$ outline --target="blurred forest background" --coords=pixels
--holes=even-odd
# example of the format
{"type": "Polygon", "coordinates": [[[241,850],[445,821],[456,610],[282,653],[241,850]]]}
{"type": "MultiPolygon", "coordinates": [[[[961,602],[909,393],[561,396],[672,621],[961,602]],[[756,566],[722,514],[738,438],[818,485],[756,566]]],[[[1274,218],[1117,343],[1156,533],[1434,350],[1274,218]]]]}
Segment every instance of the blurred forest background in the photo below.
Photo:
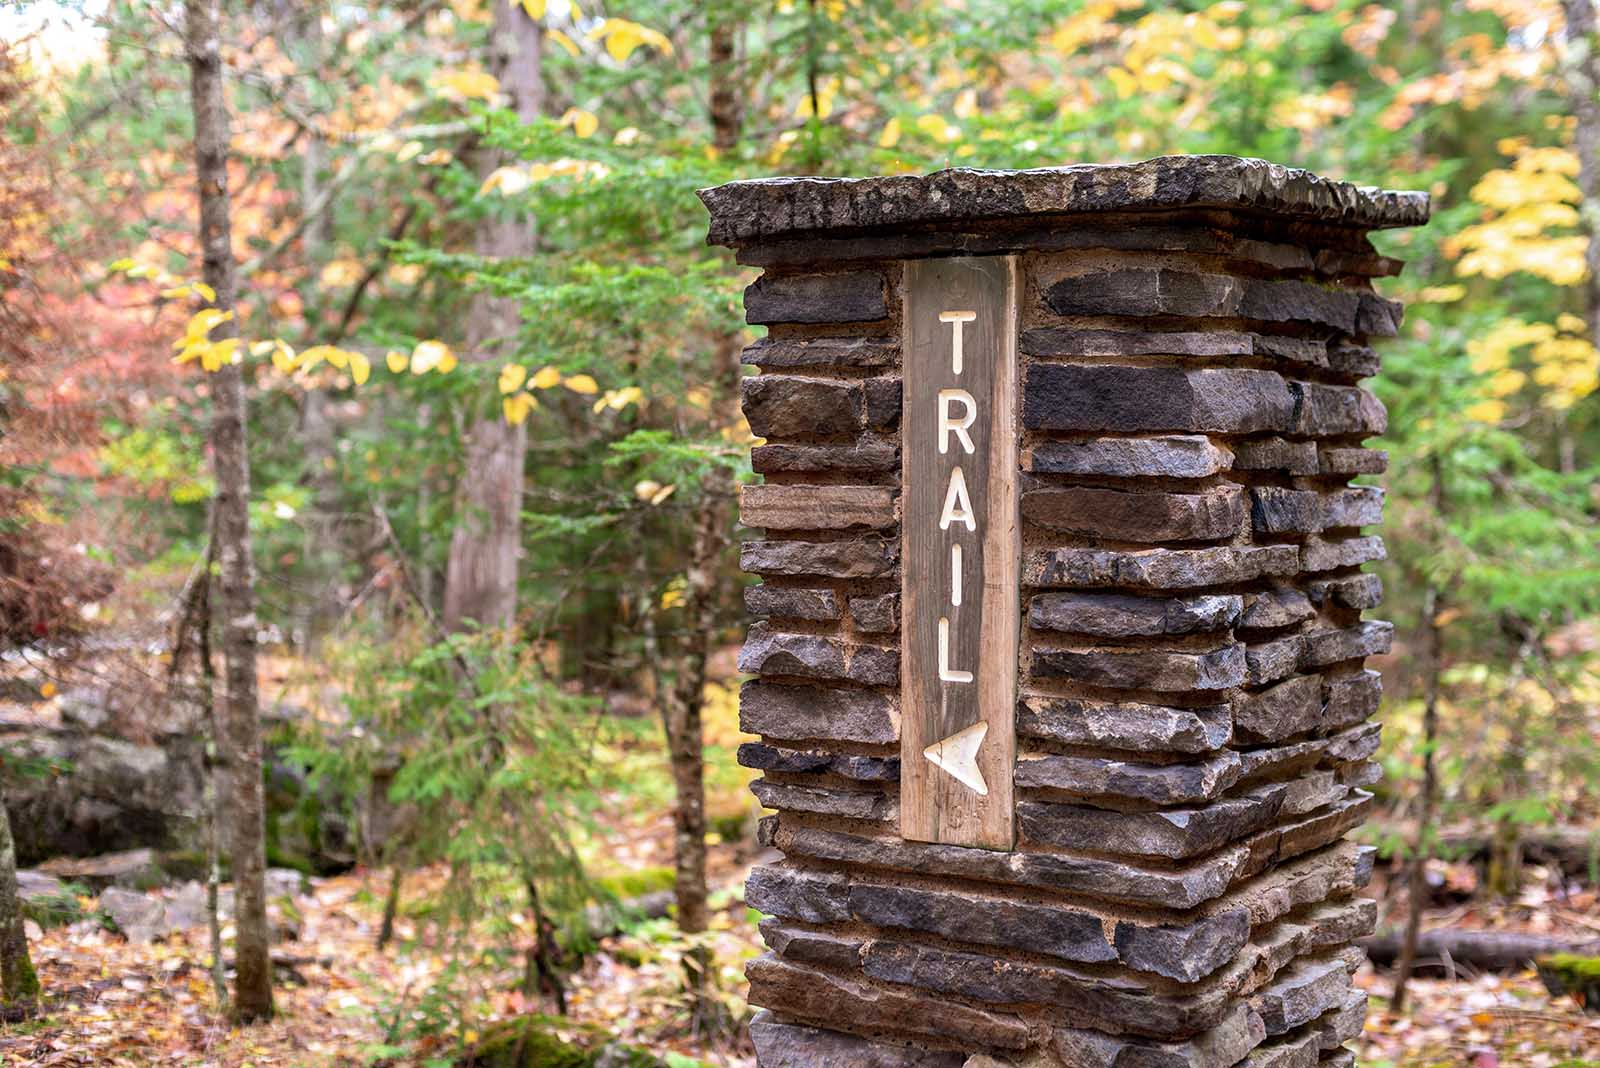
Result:
{"type": "MultiPolygon", "coordinates": [[[[1399,626],[1386,677],[1382,815],[1362,833],[1383,849],[1381,927],[1400,928],[1414,900],[1428,928],[1594,940],[1600,704],[1600,240],[1600,65],[1591,0],[1269,0],[1151,4],[1133,0],[456,0],[234,1],[210,26],[204,4],[114,1],[0,7],[0,695],[7,795],[41,1010],[0,1034],[15,1064],[748,1064],[740,972],[756,941],[739,882],[758,849],[739,745],[734,649],[744,620],[732,499],[752,442],[737,407],[744,271],[706,244],[696,188],[750,176],[1033,167],[1208,151],[1261,157],[1364,183],[1432,192],[1433,223],[1376,240],[1408,267],[1383,287],[1409,310],[1374,387],[1390,411],[1385,615],[1399,626]],[[206,260],[197,224],[197,156],[231,196],[231,230],[206,260]],[[265,745],[264,811],[235,789],[258,731],[265,745]],[[253,860],[226,833],[254,819],[265,829],[253,860]],[[223,1010],[276,1023],[229,1035],[223,1010]],[[227,429],[244,411],[247,452],[227,429]]],[[[1600,1064],[1600,1031],[1526,970],[1462,960],[1449,976],[1419,982],[1408,1015],[1374,1012],[1364,1064],[1600,1064]]],[[[8,1002],[29,989],[7,965],[8,1002]]],[[[1595,968],[1567,982],[1596,994],[1595,968]]]]}

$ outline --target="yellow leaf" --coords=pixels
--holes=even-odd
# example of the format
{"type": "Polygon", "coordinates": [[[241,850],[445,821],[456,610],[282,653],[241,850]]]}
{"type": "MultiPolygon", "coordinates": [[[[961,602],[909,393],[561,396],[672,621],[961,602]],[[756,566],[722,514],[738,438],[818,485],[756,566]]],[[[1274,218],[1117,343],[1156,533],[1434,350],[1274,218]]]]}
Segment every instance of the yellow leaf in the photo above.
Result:
{"type": "Polygon", "coordinates": [[[424,147],[420,141],[412,140],[405,143],[396,154],[396,158],[398,162],[405,162],[415,157],[421,152],[424,147]]]}
{"type": "Polygon", "coordinates": [[[520,0],[520,5],[529,18],[535,21],[543,20],[547,6],[545,0],[520,0]]]}
{"type": "Polygon", "coordinates": [[[498,191],[504,196],[516,195],[529,187],[530,179],[528,171],[520,167],[507,166],[498,168],[487,177],[480,188],[479,193],[483,195],[493,191],[498,191]]]}
{"type": "Polygon", "coordinates": [[[349,355],[349,369],[353,382],[358,386],[362,385],[369,379],[371,368],[370,362],[364,354],[352,351],[349,355]]]}
{"type": "Polygon", "coordinates": [[[430,80],[430,84],[447,97],[464,100],[492,100],[499,91],[499,81],[486,71],[466,69],[437,72],[430,80]]]}
{"type": "Polygon", "coordinates": [[[960,139],[961,134],[960,128],[949,123],[941,116],[937,114],[928,114],[920,117],[916,123],[919,130],[938,141],[946,144],[960,139]]]}
{"type": "Polygon", "coordinates": [[[216,299],[215,289],[203,282],[195,282],[191,284],[193,289],[209,303],[214,303],[216,299]]]}
{"type": "Polygon", "coordinates": [[[135,266],[135,260],[125,257],[116,260],[110,263],[107,268],[108,272],[117,273],[127,271],[135,266]]]}
{"type": "Polygon", "coordinates": [[[554,29],[547,29],[546,35],[575,58],[580,56],[580,50],[576,43],[564,32],[554,29]]]}
{"type": "Polygon", "coordinates": [[[448,163],[453,159],[453,154],[448,150],[440,148],[418,157],[417,162],[422,165],[440,165],[448,163]]]}
{"type": "Polygon", "coordinates": [[[294,351],[289,345],[280,339],[275,339],[270,343],[273,365],[280,373],[289,374],[295,370],[298,364],[294,351]]]}
{"type": "Polygon", "coordinates": [[[580,374],[567,377],[563,380],[563,385],[575,392],[586,395],[591,395],[599,392],[599,387],[594,378],[586,374],[580,374]]]}
{"type": "Polygon", "coordinates": [[[679,587],[670,587],[664,590],[660,598],[660,606],[662,610],[669,610],[684,603],[685,599],[683,589],[679,587]]]}
{"type": "Polygon", "coordinates": [[[408,355],[397,350],[389,350],[386,354],[386,364],[390,372],[396,374],[402,373],[407,369],[410,359],[408,355]]]}
{"type": "Polygon", "coordinates": [[[40,687],[40,692],[41,696],[48,699],[54,696],[57,692],[57,687],[52,681],[47,681],[40,687]]]}
{"type": "Polygon", "coordinates": [[[641,480],[634,486],[634,492],[637,499],[641,501],[648,501],[662,488],[660,483],[653,480],[641,480]]]}
{"type": "Polygon", "coordinates": [[[613,143],[619,146],[629,146],[637,142],[641,134],[636,127],[630,126],[624,128],[616,133],[613,138],[613,143]]]}
{"type": "Polygon", "coordinates": [[[532,394],[525,392],[520,392],[504,398],[502,404],[504,417],[509,424],[514,425],[522,423],[530,412],[538,407],[538,401],[532,394]]]}
{"type": "Polygon", "coordinates": [[[901,124],[898,116],[889,120],[883,128],[878,139],[878,146],[884,148],[893,148],[899,141],[901,134],[901,124]]]}
{"type": "Polygon", "coordinates": [[[675,490],[675,485],[667,485],[659,489],[650,497],[649,501],[652,506],[657,506],[664,502],[675,490]]]}
{"type": "Polygon", "coordinates": [[[527,377],[526,369],[518,364],[506,364],[500,371],[498,384],[501,394],[511,394],[520,389],[527,377]]]}
{"type": "Polygon", "coordinates": [[[447,374],[453,371],[459,363],[458,359],[453,352],[447,349],[444,355],[440,358],[437,370],[438,374],[447,374]]]}
{"type": "Polygon", "coordinates": [[[443,373],[447,373],[447,369],[442,366],[448,356],[453,361],[453,354],[448,346],[438,340],[424,340],[415,346],[411,359],[411,374],[420,375],[437,368],[443,373]]]}
{"type": "Polygon", "coordinates": [[[542,390],[552,388],[561,382],[561,374],[554,366],[545,366],[535,373],[530,383],[533,388],[542,390]]]}
{"type": "Polygon", "coordinates": [[[579,138],[586,138],[592,136],[598,128],[598,117],[585,109],[575,108],[568,109],[562,118],[561,123],[563,127],[571,125],[579,138]]]}
{"type": "Polygon", "coordinates": [[[953,112],[958,119],[968,119],[978,115],[977,91],[972,88],[967,88],[959,94],[953,106],[953,112]]]}

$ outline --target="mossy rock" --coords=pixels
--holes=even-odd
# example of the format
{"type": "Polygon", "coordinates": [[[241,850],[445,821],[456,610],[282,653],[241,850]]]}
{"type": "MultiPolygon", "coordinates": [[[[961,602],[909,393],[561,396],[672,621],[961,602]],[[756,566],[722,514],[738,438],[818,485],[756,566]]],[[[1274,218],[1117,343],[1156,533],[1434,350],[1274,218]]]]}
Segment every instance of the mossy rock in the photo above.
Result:
{"type": "Polygon", "coordinates": [[[672,889],[675,885],[675,872],[671,867],[660,866],[637,869],[595,879],[595,886],[618,901],[626,902],[654,892],[672,889]]]}
{"type": "Polygon", "coordinates": [[[553,1032],[558,1026],[564,1033],[576,1030],[571,1023],[536,1015],[527,1015],[500,1022],[492,1026],[457,1064],[457,1068],[668,1068],[664,1062],[643,1051],[606,1040],[609,1036],[593,1028],[575,1028],[589,1042],[574,1042],[560,1038],[553,1032]]]}
{"type": "Polygon", "coordinates": [[[1600,1015],[1600,956],[1589,956],[1571,953],[1559,953],[1537,960],[1536,965],[1540,979],[1553,996],[1570,995],[1581,1005],[1587,1015],[1600,1015]]]}

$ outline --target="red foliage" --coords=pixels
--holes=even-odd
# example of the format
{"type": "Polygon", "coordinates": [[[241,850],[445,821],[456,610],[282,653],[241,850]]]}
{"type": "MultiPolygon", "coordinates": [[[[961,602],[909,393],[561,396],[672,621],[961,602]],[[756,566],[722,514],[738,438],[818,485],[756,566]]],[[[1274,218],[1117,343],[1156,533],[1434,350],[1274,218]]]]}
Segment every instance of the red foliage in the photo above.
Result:
{"type": "MultiPolygon", "coordinates": [[[[83,626],[80,605],[103,597],[111,588],[109,572],[72,547],[69,533],[41,504],[34,485],[37,472],[55,456],[69,453],[91,439],[95,422],[94,406],[73,376],[60,374],[66,360],[50,296],[42,280],[47,272],[61,267],[58,254],[42,239],[42,220],[48,218],[52,188],[35,150],[13,138],[0,137],[0,250],[5,250],[0,265],[0,648],[70,635],[83,626]]],[[[17,47],[0,42],[0,129],[25,129],[32,116],[32,100],[17,47]]]]}

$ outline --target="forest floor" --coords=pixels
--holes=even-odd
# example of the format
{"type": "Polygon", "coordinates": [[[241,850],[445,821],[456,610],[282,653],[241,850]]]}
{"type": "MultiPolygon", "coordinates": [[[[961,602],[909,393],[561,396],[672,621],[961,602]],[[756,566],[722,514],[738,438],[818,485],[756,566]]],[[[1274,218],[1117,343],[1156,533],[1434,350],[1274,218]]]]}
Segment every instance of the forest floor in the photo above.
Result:
{"type": "MultiPolygon", "coordinates": [[[[0,1029],[0,1060],[6,1065],[138,1068],[177,1064],[197,1068],[330,1068],[371,1064],[389,1051],[391,1024],[425,1012],[427,991],[449,962],[426,944],[424,922],[403,917],[397,943],[381,953],[374,946],[384,882],[381,873],[358,872],[316,881],[294,904],[297,938],[279,944],[278,1018],[268,1025],[232,1032],[218,1018],[205,964],[207,952],[203,929],[147,945],[134,945],[90,919],[34,934],[33,956],[48,994],[42,1017],[0,1029]]],[[[1532,974],[1417,981],[1411,1015],[1397,1019],[1380,1010],[1389,979],[1364,972],[1359,981],[1376,997],[1359,1062],[1368,1068],[1468,1066],[1472,1068],[1581,1068],[1600,1065],[1600,1018],[1586,1017],[1572,1000],[1551,998],[1532,974]]],[[[572,978],[571,1015],[574,1035],[590,1024],[661,1055],[675,1053],[672,1064],[749,1068],[754,1060],[737,1039],[706,1046],[681,1034],[682,1006],[676,995],[680,966],[664,920],[606,940],[572,978]]],[[[728,1009],[743,1011],[738,995],[742,962],[759,951],[757,935],[742,904],[725,894],[713,948],[728,1009]]],[[[459,1025],[469,1039],[497,1019],[516,1015],[529,1007],[515,989],[518,972],[510,961],[501,971],[479,970],[473,1018],[459,1025]]],[[[721,849],[717,875],[731,889],[745,869],[721,849]]],[[[421,1059],[388,1063],[425,1063],[449,1053],[451,1038],[421,1045],[421,1059]]],[[[443,873],[423,870],[406,883],[410,897],[443,873]]],[[[660,827],[662,849],[671,829],[660,827]]],[[[638,842],[651,853],[658,843],[638,842]]]]}

